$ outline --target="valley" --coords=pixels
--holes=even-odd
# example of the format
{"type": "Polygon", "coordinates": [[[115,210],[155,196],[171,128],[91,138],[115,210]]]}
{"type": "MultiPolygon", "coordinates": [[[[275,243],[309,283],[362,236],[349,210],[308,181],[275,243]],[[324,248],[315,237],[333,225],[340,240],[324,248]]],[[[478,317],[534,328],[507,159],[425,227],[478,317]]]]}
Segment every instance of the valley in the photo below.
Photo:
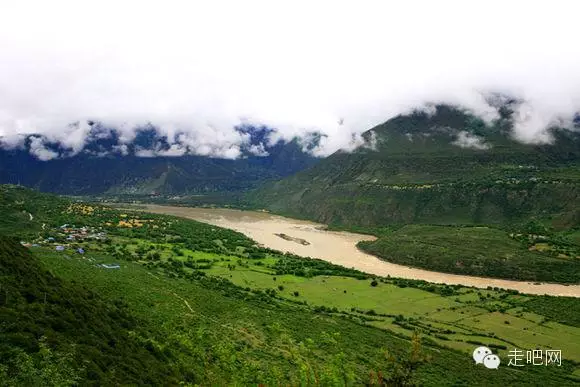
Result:
{"type": "Polygon", "coordinates": [[[17,355],[35,362],[42,358],[46,339],[58,361],[52,365],[71,380],[94,380],[107,385],[147,379],[152,384],[176,385],[179,381],[194,384],[276,384],[282,379],[292,384],[351,385],[380,385],[378,378],[433,387],[444,384],[477,385],[483,380],[492,384],[528,385],[539,379],[549,381],[546,385],[565,385],[578,382],[580,355],[580,304],[575,297],[535,296],[491,286],[484,289],[369,274],[312,257],[311,250],[305,250],[301,256],[288,252],[290,247],[307,249],[327,244],[341,260],[349,256],[338,252],[356,252],[355,242],[373,237],[352,233],[323,230],[322,225],[279,217],[263,212],[250,212],[224,209],[169,208],[181,217],[142,211],[162,211],[155,207],[112,208],[101,204],[70,200],[11,186],[0,186],[0,229],[4,234],[18,236],[20,243],[11,238],[0,237],[0,265],[4,294],[0,301],[0,314],[10,322],[0,330],[2,340],[0,376],[8,380],[23,376],[40,384],[52,375],[44,362],[36,375],[6,356],[20,350],[23,336],[32,344],[17,355]],[[478,344],[490,347],[506,364],[510,349],[558,349],[564,354],[561,366],[528,367],[523,371],[506,366],[492,372],[473,364],[471,353],[478,344]],[[55,293],[60,287],[84,295],[73,302],[85,315],[80,320],[75,309],[60,308],[62,295],[55,293]],[[33,315],[38,310],[45,312],[28,324],[19,324],[11,316],[33,315]],[[121,342],[133,351],[132,357],[122,360],[114,343],[121,342]],[[17,262],[27,265],[29,282],[19,282],[17,262]],[[254,232],[255,240],[229,228],[243,223],[245,232],[254,232]],[[276,232],[308,241],[307,245],[275,236],[276,232]],[[150,367],[147,375],[140,375],[131,361],[150,367]],[[109,314],[110,320],[93,319],[92,311],[109,314]],[[267,247],[266,230],[270,241],[279,243],[280,250],[267,247]],[[95,342],[89,332],[102,332],[104,339],[95,342]],[[204,223],[183,217],[186,210],[204,223]],[[96,302],[111,310],[104,312],[91,304],[96,302]],[[106,352],[94,351],[104,345],[106,352]],[[40,328],[44,336],[36,337],[40,328]]]}
{"type": "Polygon", "coordinates": [[[35,2],[13,2],[0,6],[0,343],[0,387],[70,387],[147,386],[180,387],[450,387],[505,386],[580,387],[580,55],[575,53],[578,7],[572,2],[480,2],[210,2],[35,2]]]}
{"type": "Polygon", "coordinates": [[[377,258],[360,250],[356,246],[358,242],[376,240],[373,236],[352,233],[325,230],[325,225],[278,216],[262,212],[227,209],[194,208],[156,205],[144,205],[139,208],[154,213],[178,216],[212,224],[241,232],[266,247],[302,256],[322,259],[335,264],[355,269],[370,274],[420,280],[437,283],[471,286],[480,288],[495,287],[514,290],[529,294],[580,297],[580,285],[571,285],[517,281],[450,274],[430,271],[394,264],[377,258]],[[282,233],[308,241],[309,245],[298,244],[278,237],[275,233],[282,233]]]}
{"type": "Polygon", "coordinates": [[[0,185],[0,319],[0,385],[11,385],[317,385],[532,385],[563,386],[580,384],[580,219],[577,133],[554,131],[555,143],[549,147],[519,144],[506,134],[505,118],[488,127],[464,111],[440,105],[432,115],[416,112],[393,119],[363,134],[366,144],[350,152],[339,151],[324,159],[314,159],[296,141],[274,145],[266,159],[247,151],[240,160],[220,160],[197,156],[140,158],[137,144],[126,157],[106,155],[101,159],[86,154],[46,161],[30,160],[24,149],[0,153],[0,181],[19,182],[41,189],[75,196],[55,196],[15,185],[0,185]],[[508,366],[510,354],[514,351],[561,351],[561,364],[521,368],[508,366]],[[502,362],[496,371],[473,363],[473,348],[486,345],[502,362]],[[468,131],[479,148],[452,145],[468,131]],[[43,166],[27,176],[21,169],[29,165],[43,166]],[[60,165],[68,170],[59,178],[60,165]]]}

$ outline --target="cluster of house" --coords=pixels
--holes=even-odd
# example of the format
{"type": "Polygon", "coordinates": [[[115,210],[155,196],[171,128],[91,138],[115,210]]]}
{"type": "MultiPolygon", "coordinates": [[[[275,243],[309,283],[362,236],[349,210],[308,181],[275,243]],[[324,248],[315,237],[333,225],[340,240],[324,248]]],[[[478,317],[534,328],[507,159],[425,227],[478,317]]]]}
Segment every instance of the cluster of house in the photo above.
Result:
{"type": "MultiPolygon", "coordinates": [[[[58,245],[55,247],[56,251],[65,251],[66,249],[66,247],[62,245],[58,245]]],[[[80,254],[84,254],[85,252],[86,251],[82,248],[75,248],[76,252],[80,254]]]]}
{"type": "MultiPolygon", "coordinates": [[[[61,236],[66,235],[66,241],[71,242],[75,241],[79,242],[86,239],[103,240],[107,240],[107,233],[93,227],[77,227],[66,224],[59,227],[61,236]]],[[[41,245],[54,245],[55,250],[61,252],[73,250],[77,253],[83,255],[85,254],[85,250],[81,247],[73,247],[69,245],[58,244],[58,242],[55,237],[47,237],[46,239],[37,241],[40,243],[31,243],[23,241],[19,242],[26,247],[38,247],[41,245]]],[[[108,269],[120,269],[120,265],[113,263],[111,264],[99,264],[98,267],[102,267],[108,269]]],[[[94,259],[89,258],[89,260],[94,261],[94,259]]]]}
{"type": "MultiPolygon", "coordinates": [[[[59,227],[60,232],[59,235],[64,236],[67,242],[82,241],[86,239],[101,240],[107,240],[107,233],[93,227],[87,227],[85,226],[81,227],[69,226],[67,223],[59,227]]],[[[21,241],[21,244],[26,247],[37,247],[41,244],[45,245],[55,243],[56,239],[53,237],[48,237],[44,240],[40,239],[35,242],[37,243],[32,243],[21,241]]],[[[66,248],[61,245],[56,245],[56,251],[62,251],[66,248]]],[[[77,249],[78,253],[84,254],[84,249],[77,249]]]]}
{"type": "Polygon", "coordinates": [[[65,224],[60,227],[61,232],[67,235],[67,240],[70,241],[89,239],[104,240],[108,238],[106,232],[97,229],[93,227],[88,227],[84,226],[79,228],[72,225],[65,224]]]}

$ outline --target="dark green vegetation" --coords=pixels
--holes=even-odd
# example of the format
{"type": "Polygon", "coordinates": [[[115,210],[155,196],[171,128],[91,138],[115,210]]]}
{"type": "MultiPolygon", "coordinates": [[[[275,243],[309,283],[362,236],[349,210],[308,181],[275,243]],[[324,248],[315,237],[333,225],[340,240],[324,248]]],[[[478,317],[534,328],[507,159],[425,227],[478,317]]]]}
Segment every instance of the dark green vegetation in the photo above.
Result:
{"type": "Polygon", "coordinates": [[[93,291],[72,281],[64,281],[42,267],[34,257],[16,241],[0,236],[0,320],[2,324],[0,331],[0,363],[5,364],[0,373],[4,378],[27,385],[39,385],[56,383],[60,377],[67,379],[59,381],[66,384],[83,378],[104,384],[127,383],[175,383],[177,378],[165,355],[147,350],[145,343],[150,333],[142,329],[124,301],[105,300],[93,291]],[[53,356],[56,360],[43,363],[47,356],[47,349],[54,352],[53,356]],[[27,362],[32,362],[32,370],[27,369],[27,362]]]}
{"type": "Polygon", "coordinates": [[[1,216],[0,227],[0,233],[7,235],[16,233],[28,235],[36,235],[42,228],[42,224],[48,220],[59,216],[70,203],[68,200],[58,197],[19,187],[7,185],[0,185],[0,212],[1,216]]]}
{"type": "MultiPolygon", "coordinates": [[[[265,181],[279,179],[303,169],[315,163],[318,159],[302,150],[303,144],[296,140],[268,145],[269,129],[248,127],[236,129],[250,141],[241,147],[239,159],[223,159],[206,156],[185,155],[178,157],[139,157],[138,152],[145,150],[166,151],[170,148],[167,139],[151,128],[142,128],[132,143],[120,145],[118,132],[96,124],[90,129],[84,151],[73,156],[41,161],[33,157],[27,148],[31,139],[26,140],[23,148],[8,150],[0,148],[0,183],[20,184],[47,192],[74,195],[93,195],[122,196],[126,200],[131,197],[148,198],[184,196],[195,201],[208,194],[207,200],[221,200],[225,196],[233,196],[230,200],[235,201],[236,193],[256,186],[265,181]],[[257,156],[250,151],[250,146],[260,146],[268,154],[257,156]],[[123,146],[127,154],[122,156],[116,149],[123,146]]],[[[70,153],[47,140],[45,145],[55,152],[65,154],[70,153]]]]}
{"type": "Polygon", "coordinates": [[[423,267],[437,271],[458,273],[472,275],[524,280],[572,283],[580,283],[580,246],[559,235],[551,237],[546,229],[541,235],[529,233],[510,233],[504,230],[478,226],[470,227],[414,225],[408,225],[383,235],[375,241],[364,241],[359,243],[359,247],[365,251],[393,262],[410,266],[423,267]]]}
{"type": "Polygon", "coordinates": [[[564,324],[577,327],[580,327],[580,303],[574,299],[563,297],[535,297],[525,304],[526,310],[543,315],[554,321],[558,321],[564,324]]]}
{"type": "Polygon", "coordinates": [[[366,132],[365,136],[369,143],[374,143],[374,149],[361,148],[352,153],[337,152],[308,169],[275,183],[264,186],[247,197],[256,206],[280,214],[323,222],[341,228],[363,230],[382,237],[378,242],[361,244],[362,248],[391,261],[436,270],[507,278],[548,281],[579,282],[579,239],[565,237],[580,227],[580,132],[552,129],[554,143],[550,145],[526,145],[511,139],[510,108],[503,109],[501,118],[490,125],[471,115],[447,106],[438,106],[434,115],[421,112],[395,118],[366,132]],[[527,229],[529,224],[542,224],[540,238],[529,245],[514,243],[513,239],[534,237],[527,229]],[[479,225],[497,228],[467,229],[438,228],[434,225],[479,225]],[[385,236],[381,228],[412,224],[427,227],[409,227],[385,236]],[[550,248],[535,249],[532,244],[548,242],[550,248]]]}
{"type": "Polygon", "coordinates": [[[555,225],[564,226],[578,224],[580,220],[580,133],[554,130],[555,143],[551,145],[525,145],[510,139],[509,120],[505,118],[488,127],[479,119],[449,107],[439,106],[435,115],[418,112],[408,116],[399,116],[366,132],[366,138],[376,138],[375,150],[362,148],[352,153],[337,152],[308,169],[272,185],[268,185],[256,192],[254,198],[256,205],[265,206],[273,211],[308,218],[327,223],[367,226],[407,223],[452,224],[503,224],[526,220],[535,215],[550,219],[555,225]],[[490,148],[480,149],[452,145],[463,133],[468,133],[490,148]]]}
{"type": "Polygon", "coordinates": [[[569,385],[578,381],[573,375],[579,360],[577,321],[573,315],[579,300],[529,297],[499,290],[478,290],[397,279],[373,278],[356,271],[255,246],[253,241],[236,232],[180,218],[116,210],[98,205],[75,203],[15,187],[1,187],[2,229],[28,242],[38,241],[40,246],[26,250],[3,237],[0,258],[2,285],[10,286],[10,299],[0,309],[12,313],[12,321],[28,321],[24,324],[0,324],[0,336],[13,338],[3,342],[2,353],[18,354],[1,360],[3,376],[27,385],[50,381],[66,385],[72,382],[156,384],[171,385],[175,380],[204,385],[245,384],[337,385],[386,384],[459,385],[531,385],[541,381],[543,385],[569,385]],[[527,367],[523,370],[503,366],[495,372],[473,364],[470,353],[480,342],[494,347],[507,364],[506,349],[515,346],[523,349],[549,345],[563,350],[563,367],[527,367]],[[89,237],[67,242],[64,223],[100,230],[108,235],[104,241],[89,237]],[[119,262],[121,269],[105,269],[98,264],[119,262]],[[31,316],[32,310],[45,313],[52,318],[31,316]],[[57,244],[66,245],[66,251],[54,251],[57,244]],[[84,247],[86,254],[75,253],[76,247],[84,247]],[[19,272],[21,264],[29,279],[19,272]],[[27,340],[16,340],[22,334],[27,340]],[[10,219],[10,227],[2,223],[10,219]],[[148,369],[139,377],[142,368],[148,369]]]}

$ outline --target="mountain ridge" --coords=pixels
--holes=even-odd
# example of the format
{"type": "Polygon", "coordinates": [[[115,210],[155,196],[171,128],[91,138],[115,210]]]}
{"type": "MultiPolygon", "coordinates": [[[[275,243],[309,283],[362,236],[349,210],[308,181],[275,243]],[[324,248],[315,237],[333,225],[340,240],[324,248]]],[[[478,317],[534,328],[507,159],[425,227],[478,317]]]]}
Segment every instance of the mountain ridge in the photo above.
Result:
{"type": "Polygon", "coordinates": [[[454,224],[502,224],[521,221],[530,217],[542,217],[566,227],[577,224],[580,198],[580,132],[553,128],[550,132],[554,140],[552,145],[525,144],[513,139],[509,111],[488,126],[479,118],[453,107],[437,106],[435,113],[417,112],[396,117],[367,131],[363,136],[374,143],[373,147],[361,148],[351,153],[337,152],[309,168],[275,183],[261,187],[249,194],[249,200],[271,211],[327,223],[354,226],[375,226],[384,224],[415,223],[454,224]]]}
{"type": "Polygon", "coordinates": [[[119,132],[111,131],[107,137],[98,134],[105,129],[94,127],[91,138],[77,154],[69,155],[56,143],[44,143],[47,153],[63,155],[49,160],[40,160],[31,154],[33,142],[38,136],[30,135],[23,141],[23,148],[0,149],[0,183],[20,184],[48,192],[79,195],[108,194],[135,194],[140,195],[163,194],[196,194],[212,192],[239,191],[254,187],[266,180],[284,177],[315,163],[318,159],[303,149],[305,145],[296,138],[289,142],[279,141],[269,145],[266,141],[270,132],[269,128],[243,127],[238,130],[249,138],[241,150],[241,158],[231,159],[191,154],[169,155],[172,148],[166,137],[158,134],[153,128],[146,128],[138,132],[134,140],[127,144],[119,144],[119,132]],[[146,152],[157,153],[156,157],[146,157],[154,155],[146,152]]]}

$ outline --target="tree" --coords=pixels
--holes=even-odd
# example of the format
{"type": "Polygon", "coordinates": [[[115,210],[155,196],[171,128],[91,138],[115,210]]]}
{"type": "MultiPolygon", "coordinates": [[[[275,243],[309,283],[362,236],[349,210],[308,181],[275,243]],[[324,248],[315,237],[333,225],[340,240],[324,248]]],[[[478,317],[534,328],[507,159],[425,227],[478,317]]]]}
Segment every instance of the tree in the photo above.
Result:
{"type": "Polygon", "coordinates": [[[383,386],[419,386],[418,382],[415,377],[416,371],[419,367],[430,360],[423,352],[420,337],[416,331],[415,331],[412,337],[411,344],[411,349],[407,356],[399,360],[397,358],[385,351],[385,355],[387,360],[386,375],[379,371],[377,374],[377,384],[372,379],[370,385],[376,384],[383,386]]]}
{"type": "Polygon", "coordinates": [[[73,354],[69,353],[53,352],[46,342],[46,338],[44,336],[39,342],[40,350],[36,353],[31,355],[20,349],[15,349],[14,354],[7,365],[0,365],[0,386],[26,385],[33,386],[70,386],[77,385],[81,378],[80,374],[82,370],[75,369],[73,366],[73,354]]]}

